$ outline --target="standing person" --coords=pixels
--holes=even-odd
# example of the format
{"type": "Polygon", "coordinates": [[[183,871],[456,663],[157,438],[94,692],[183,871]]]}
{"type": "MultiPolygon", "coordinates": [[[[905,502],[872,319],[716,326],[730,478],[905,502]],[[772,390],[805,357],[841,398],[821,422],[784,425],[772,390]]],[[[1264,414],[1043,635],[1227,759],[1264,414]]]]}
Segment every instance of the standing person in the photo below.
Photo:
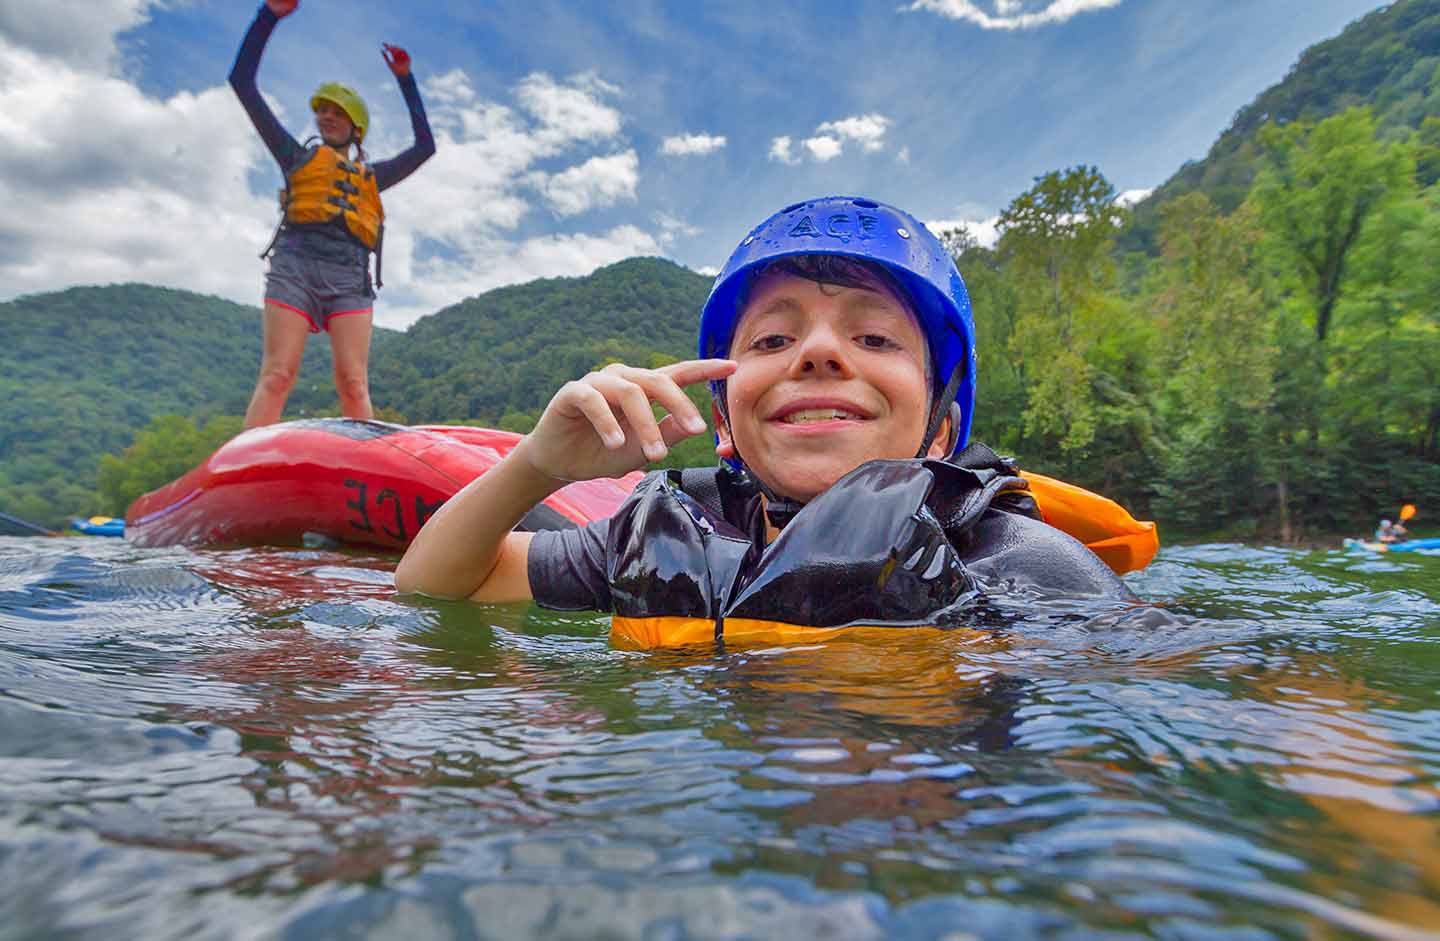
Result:
{"type": "Polygon", "coordinates": [[[336,385],[343,415],[352,418],[374,417],[368,389],[368,364],[375,286],[379,286],[384,213],[379,194],[409,176],[436,151],[407,51],[382,43],[383,57],[396,78],[409,111],[415,140],[411,147],[393,158],[369,164],[362,144],[369,127],[368,109],[355,91],[334,81],[320,85],[310,100],[320,138],[301,144],[284,129],[258,92],[255,77],[266,42],[278,21],[296,10],[300,0],[265,0],[243,41],[228,80],[284,175],[283,218],[266,256],[271,260],[265,287],[263,354],[259,377],[244,420],[246,429],[278,422],[297,376],[308,333],[329,332],[336,385]],[[376,254],[375,285],[370,281],[369,254],[376,254]]]}

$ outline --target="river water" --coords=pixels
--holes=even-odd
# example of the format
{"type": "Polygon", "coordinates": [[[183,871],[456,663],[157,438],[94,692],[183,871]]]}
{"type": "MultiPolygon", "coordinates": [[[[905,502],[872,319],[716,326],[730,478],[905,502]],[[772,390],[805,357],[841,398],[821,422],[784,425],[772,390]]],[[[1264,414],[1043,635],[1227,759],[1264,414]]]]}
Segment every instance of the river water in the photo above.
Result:
{"type": "Polygon", "coordinates": [[[1129,584],[1156,608],[1119,616],[1018,604],[995,630],[763,649],[644,654],[612,648],[605,617],[395,598],[391,558],[334,552],[138,550],[118,540],[0,538],[0,938],[648,938],[1112,938],[1213,939],[1440,938],[1440,559],[1210,545],[1167,549],[1129,584]]]}

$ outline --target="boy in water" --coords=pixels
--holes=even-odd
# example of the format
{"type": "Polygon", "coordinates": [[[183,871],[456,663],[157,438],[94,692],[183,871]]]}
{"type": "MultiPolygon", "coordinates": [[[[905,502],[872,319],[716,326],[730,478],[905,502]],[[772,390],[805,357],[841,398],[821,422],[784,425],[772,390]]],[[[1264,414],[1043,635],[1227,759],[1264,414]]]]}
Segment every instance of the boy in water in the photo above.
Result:
{"type": "Polygon", "coordinates": [[[933,623],[945,609],[967,603],[980,585],[1004,585],[1127,601],[1135,596],[1085,545],[1042,522],[1013,467],[979,444],[966,447],[974,404],[974,334],[966,289],[947,251],[917,219],[871,200],[831,197],[790,206],[758,226],[731,255],[701,314],[699,358],[650,370],[615,363],[560,388],[533,429],[502,462],[459,492],[426,524],[396,568],[397,590],[492,602],[533,599],[550,608],[608,610],[635,622],[657,617],[691,619],[720,638],[725,620],[766,619],[808,626],[933,623]],[[579,529],[534,533],[511,531],[528,510],[570,481],[622,475],[664,458],[670,446],[707,428],[684,388],[710,382],[720,469],[648,475],[613,517],[579,529]]]}

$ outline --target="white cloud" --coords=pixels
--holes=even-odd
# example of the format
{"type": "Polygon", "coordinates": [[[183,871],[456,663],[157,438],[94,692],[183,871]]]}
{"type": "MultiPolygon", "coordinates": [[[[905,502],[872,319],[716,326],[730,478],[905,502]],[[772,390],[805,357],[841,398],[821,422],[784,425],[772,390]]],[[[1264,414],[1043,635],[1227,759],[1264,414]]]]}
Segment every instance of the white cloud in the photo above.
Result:
{"type": "Polygon", "coordinates": [[[958,219],[925,220],[925,226],[938,237],[950,230],[964,227],[980,246],[993,249],[998,242],[1000,233],[998,228],[999,218],[997,214],[984,220],[958,219]]]}
{"type": "Polygon", "coordinates": [[[424,84],[424,93],[432,108],[436,105],[445,106],[463,106],[474,102],[477,96],[466,74],[457,68],[448,72],[427,78],[424,84]]]}
{"type": "Polygon", "coordinates": [[[682,219],[663,213],[657,213],[654,220],[662,233],[662,238],[667,241],[677,236],[691,237],[700,234],[702,230],[682,219]]]}
{"type": "Polygon", "coordinates": [[[597,235],[576,233],[551,235],[512,241],[494,237],[473,243],[472,252],[463,258],[434,257],[412,263],[404,297],[391,299],[377,309],[377,322],[390,327],[405,327],[422,317],[467,297],[510,284],[521,283],[539,278],[585,275],[600,267],[639,255],[662,255],[664,241],[632,225],[621,225],[597,235]]]}
{"type": "Polygon", "coordinates": [[[1122,192],[1115,198],[1115,204],[1124,208],[1131,208],[1149,196],[1154,190],[1154,188],[1145,188],[1141,189],[1133,189],[1122,192]]]}
{"type": "MultiPolygon", "coordinates": [[[[843,155],[847,143],[856,143],[864,152],[874,152],[884,149],[885,137],[892,120],[876,112],[824,122],[817,126],[815,135],[802,140],[799,145],[812,161],[824,163],[843,155]]],[[[793,166],[800,161],[800,156],[793,151],[794,141],[789,135],[773,138],[769,154],[770,160],[793,166]]],[[[909,162],[908,150],[901,150],[900,162],[909,162]]]]}
{"type": "Polygon", "coordinates": [[[661,154],[676,156],[705,155],[727,146],[727,138],[722,135],[717,136],[702,133],[667,137],[662,141],[661,154]]]}
{"type": "Polygon", "coordinates": [[[634,149],[610,155],[593,157],[581,164],[552,175],[538,174],[536,186],[552,209],[562,216],[575,215],[592,209],[612,206],[624,199],[634,200],[638,181],[638,159],[634,149]]]}
{"type": "Polygon", "coordinates": [[[116,53],[115,37],[120,33],[143,24],[148,18],[148,8],[163,5],[155,0],[43,0],[39,3],[20,0],[3,0],[0,4],[0,37],[10,44],[79,68],[103,69],[112,63],[116,53]]]}
{"type": "Polygon", "coordinates": [[[816,162],[827,162],[839,156],[843,151],[843,146],[836,138],[824,135],[806,139],[802,144],[816,162]]]}
{"type": "MultiPolygon", "coordinates": [[[[588,74],[561,81],[542,74],[529,75],[515,87],[515,106],[481,98],[464,72],[456,71],[425,81],[423,90],[437,141],[437,154],[404,183],[387,192],[386,269],[389,281],[376,312],[376,323],[397,328],[476,293],[541,277],[581,275],[634,254],[660,254],[672,236],[662,228],[658,236],[626,224],[601,233],[565,232],[516,240],[512,235],[541,200],[562,219],[636,198],[640,165],[634,149],[612,150],[621,140],[623,116],[601,99],[618,94],[617,88],[588,74]],[[539,169],[558,160],[562,170],[539,169]],[[598,146],[613,152],[586,156],[598,146]]],[[[386,126],[405,126],[398,113],[386,126]]],[[[396,139],[395,148],[409,141],[396,139]]]]}
{"type": "MultiPolygon", "coordinates": [[[[0,176],[0,245],[0,296],[55,290],[76,284],[138,281],[180,287],[259,305],[265,268],[256,256],[274,229],[280,173],[226,84],[163,99],[147,95],[123,76],[115,44],[116,32],[138,25],[156,4],[147,0],[57,0],[25,7],[0,0],[0,147],[6,169],[0,176]]],[[[541,200],[565,217],[635,197],[639,159],[622,141],[623,114],[609,102],[620,90],[590,74],[561,79],[538,73],[519,81],[505,102],[482,98],[463,70],[427,78],[423,89],[439,149],[427,165],[386,195],[387,223],[384,269],[388,281],[377,306],[377,323],[398,327],[479,291],[540,276],[579,275],[634,254],[659,254],[678,230],[659,227],[654,235],[633,226],[519,239],[512,235],[541,200]]],[[[378,101],[374,155],[386,157],[409,144],[408,124],[396,96],[378,101]]],[[[307,129],[270,104],[298,137],[307,129]]]]}
{"type": "Polygon", "coordinates": [[[884,136],[891,122],[889,118],[879,114],[855,116],[821,124],[817,129],[819,133],[857,142],[866,151],[875,151],[884,148],[884,136]]]}
{"type": "Polygon", "coordinates": [[[768,155],[769,159],[788,165],[792,165],[798,162],[798,158],[792,153],[792,138],[788,136],[781,136],[773,139],[768,155]]]}
{"type": "Polygon", "coordinates": [[[273,194],[253,195],[246,185],[247,170],[257,161],[269,158],[228,87],[181,93],[165,100],[145,96],[133,85],[104,73],[0,40],[0,149],[7,169],[0,176],[0,202],[7,208],[0,220],[0,281],[7,296],[87,283],[134,281],[173,284],[257,303],[261,292],[261,265],[255,257],[267,240],[277,214],[273,194]]]}
{"type": "Polygon", "coordinates": [[[914,11],[929,11],[950,19],[971,22],[985,29],[1020,30],[1064,22],[1080,14],[1118,6],[1124,0],[991,0],[989,12],[983,8],[986,4],[978,0],[914,0],[907,9],[914,11]]]}
{"type": "Polygon", "coordinates": [[[619,133],[622,121],[621,112],[601,101],[599,97],[617,95],[620,90],[590,73],[577,76],[568,84],[560,84],[548,75],[536,72],[521,80],[516,90],[516,97],[521,107],[541,125],[536,135],[545,143],[558,146],[575,141],[596,141],[612,138],[619,133]]]}

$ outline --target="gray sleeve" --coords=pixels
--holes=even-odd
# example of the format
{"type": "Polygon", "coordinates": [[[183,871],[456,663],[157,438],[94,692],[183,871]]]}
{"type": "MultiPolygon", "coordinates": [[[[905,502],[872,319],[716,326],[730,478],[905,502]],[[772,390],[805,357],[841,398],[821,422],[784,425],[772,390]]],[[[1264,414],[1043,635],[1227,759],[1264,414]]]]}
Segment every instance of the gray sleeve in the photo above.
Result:
{"type": "Polygon", "coordinates": [[[582,610],[610,611],[612,606],[607,559],[609,520],[603,519],[578,528],[538,531],[533,534],[527,557],[527,572],[533,598],[542,607],[555,610],[575,611],[582,610]]]}
{"type": "Polygon", "coordinates": [[[1036,587],[1046,592],[1071,596],[1087,596],[1136,601],[1134,593],[1103,561],[1075,538],[1041,521],[1013,513],[991,510],[967,534],[966,546],[960,547],[961,558],[972,572],[985,581],[997,585],[1009,583],[1036,587]]]}

